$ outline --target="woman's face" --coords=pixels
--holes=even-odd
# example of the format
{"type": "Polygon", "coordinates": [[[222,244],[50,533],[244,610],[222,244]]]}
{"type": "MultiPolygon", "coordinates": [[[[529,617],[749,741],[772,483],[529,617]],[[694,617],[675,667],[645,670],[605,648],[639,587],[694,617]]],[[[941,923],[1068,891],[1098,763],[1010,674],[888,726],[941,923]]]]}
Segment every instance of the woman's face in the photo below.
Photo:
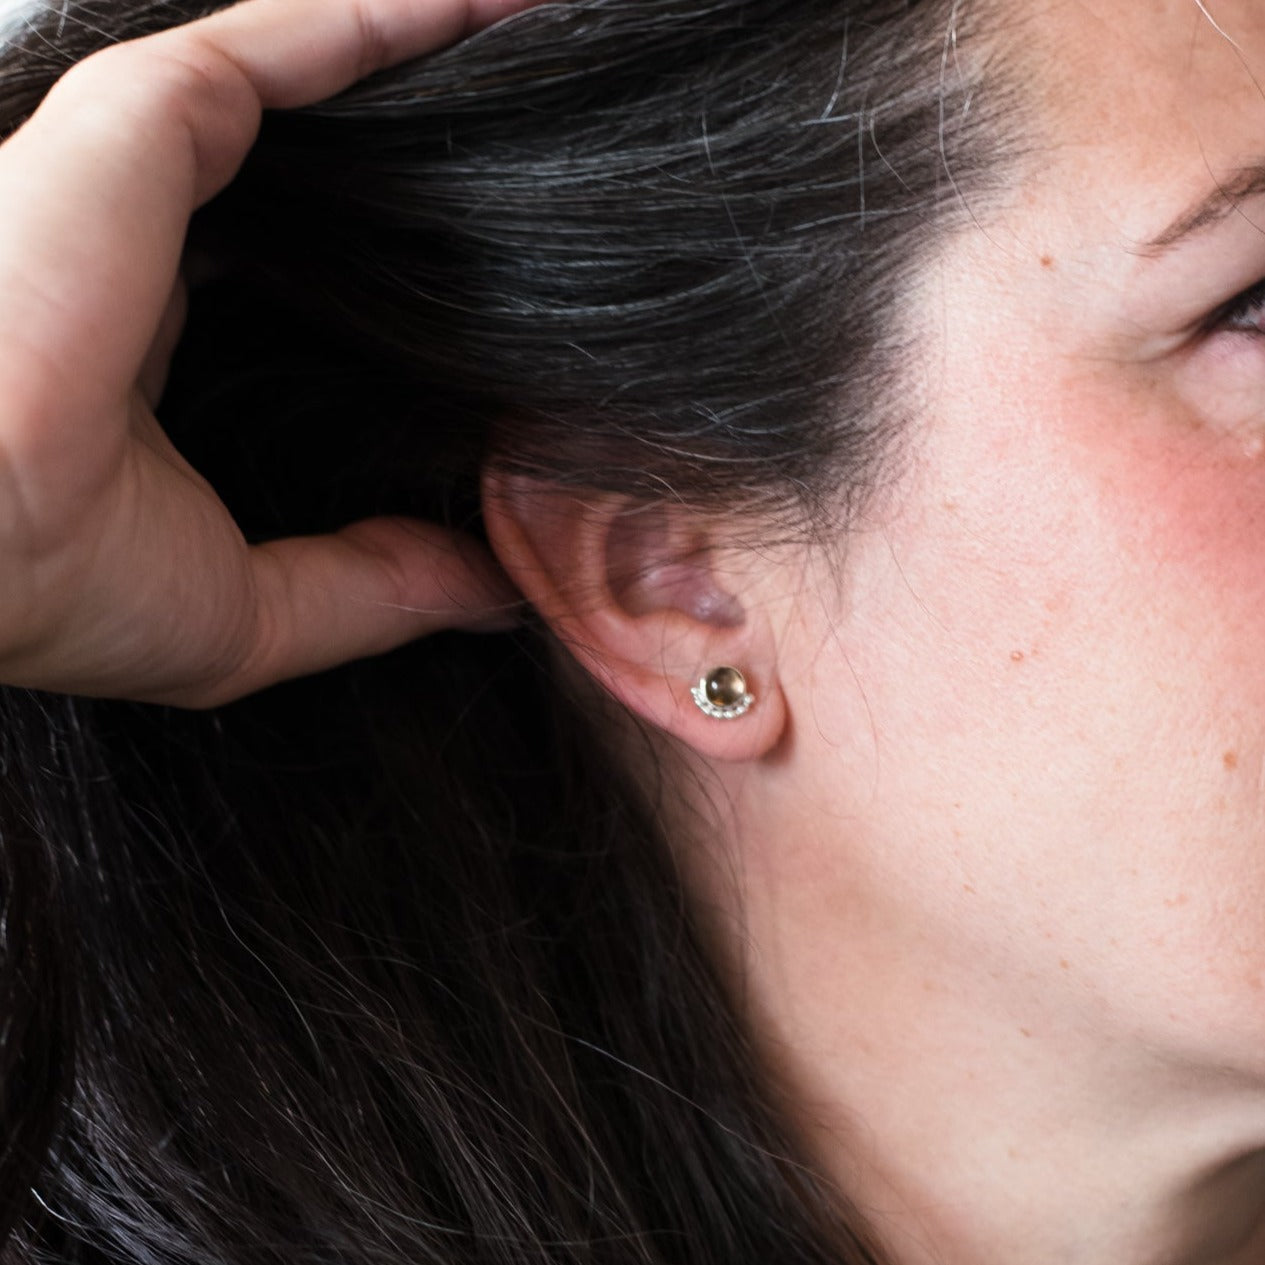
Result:
{"type": "Polygon", "coordinates": [[[1029,5],[1004,38],[1031,73],[1034,142],[1011,195],[951,241],[911,304],[926,339],[907,367],[912,426],[894,485],[817,575],[798,576],[779,665],[794,727],[780,767],[736,786],[746,925],[780,983],[767,1003],[782,1034],[812,1031],[816,1048],[856,1051],[858,1013],[878,1046],[884,1001],[918,981],[928,1009],[961,1002],[1000,1019],[986,1039],[1014,1044],[1082,1031],[1147,1048],[1160,1063],[1218,1069],[1265,1086],[1265,299],[1243,298],[1265,275],[1265,7],[1256,0],[1057,0],[1029,5]]]}

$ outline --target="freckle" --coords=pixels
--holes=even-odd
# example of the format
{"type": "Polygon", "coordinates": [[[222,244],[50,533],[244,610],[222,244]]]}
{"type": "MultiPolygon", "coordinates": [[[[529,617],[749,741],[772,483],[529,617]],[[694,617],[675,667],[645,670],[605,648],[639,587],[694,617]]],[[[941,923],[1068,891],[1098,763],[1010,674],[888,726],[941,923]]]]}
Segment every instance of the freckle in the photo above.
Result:
{"type": "Polygon", "coordinates": [[[1031,1031],[1026,1028],[1022,1028],[1018,1029],[1023,1037],[1031,1039],[1032,1035],[1031,1031]]]}
{"type": "Polygon", "coordinates": [[[1054,261],[1053,257],[1047,254],[1041,256],[1040,261],[1041,267],[1044,269],[1051,269],[1054,265],[1054,261]]]}
{"type": "Polygon", "coordinates": [[[1070,969],[1070,962],[1066,959],[1060,959],[1060,968],[1065,971],[1070,969]]]}
{"type": "Polygon", "coordinates": [[[971,884],[963,884],[963,891],[967,894],[972,895],[976,895],[976,890],[971,884]]]}
{"type": "Polygon", "coordinates": [[[1017,650],[1016,649],[1010,656],[1012,661],[1016,663],[1020,663],[1024,662],[1026,657],[1023,651],[1017,650]]]}
{"type": "Polygon", "coordinates": [[[1224,766],[1227,771],[1233,771],[1237,769],[1239,761],[1237,753],[1233,751],[1227,751],[1223,757],[1223,762],[1224,766]]]}

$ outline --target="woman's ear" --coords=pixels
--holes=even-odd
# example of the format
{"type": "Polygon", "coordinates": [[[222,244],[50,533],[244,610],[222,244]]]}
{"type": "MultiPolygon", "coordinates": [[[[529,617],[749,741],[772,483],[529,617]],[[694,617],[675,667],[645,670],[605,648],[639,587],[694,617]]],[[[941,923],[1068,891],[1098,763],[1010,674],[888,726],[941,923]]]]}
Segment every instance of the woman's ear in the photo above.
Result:
{"type": "Polygon", "coordinates": [[[736,552],[718,548],[717,524],[672,504],[642,504],[614,494],[590,493],[519,475],[489,470],[483,484],[484,517],[491,545],[504,569],[579,664],[627,709],[711,759],[757,760],[778,746],[786,727],[786,705],[776,672],[774,629],[766,608],[754,598],[756,574],[739,571],[736,552]],[[721,665],[739,669],[755,702],[738,718],[720,719],[703,711],[691,690],[721,665]]]}

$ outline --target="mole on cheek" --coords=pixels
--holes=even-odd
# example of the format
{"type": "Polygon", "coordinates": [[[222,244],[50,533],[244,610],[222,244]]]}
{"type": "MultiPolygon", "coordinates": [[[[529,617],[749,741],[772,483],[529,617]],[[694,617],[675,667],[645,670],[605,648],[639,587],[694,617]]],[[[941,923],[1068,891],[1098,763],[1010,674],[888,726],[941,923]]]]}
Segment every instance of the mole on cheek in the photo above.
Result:
{"type": "Polygon", "coordinates": [[[1223,757],[1223,764],[1226,770],[1231,772],[1236,770],[1238,766],[1238,756],[1236,752],[1232,751],[1227,751],[1223,757]]]}

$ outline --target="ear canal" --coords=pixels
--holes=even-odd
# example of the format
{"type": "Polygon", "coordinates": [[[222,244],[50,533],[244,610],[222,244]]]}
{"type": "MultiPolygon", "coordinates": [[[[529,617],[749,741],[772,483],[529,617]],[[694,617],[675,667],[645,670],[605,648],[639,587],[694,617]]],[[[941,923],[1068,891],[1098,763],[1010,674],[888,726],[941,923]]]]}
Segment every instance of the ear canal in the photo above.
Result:
{"type": "Polygon", "coordinates": [[[705,540],[693,540],[662,506],[638,506],[612,517],[606,543],[607,571],[612,592],[629,614],[642,615],[672,609],[714,628],[736,628],[742,626],[745,616],[741,601],[721,587],[712,566],[705,540]]]}
{"type": "Polygon", "coordinates": [[[697,562],[675,562],[659,565],[642,577],[636,586],[626,586],[621,595],[627,608],[634,613],[647,613],[652,610],[674,608],[702,623],[718,628],[736,628],[742,625],[745,617],[742,604],[736,597],[720,588],[709,566],[701,560],[697,562]]]}

